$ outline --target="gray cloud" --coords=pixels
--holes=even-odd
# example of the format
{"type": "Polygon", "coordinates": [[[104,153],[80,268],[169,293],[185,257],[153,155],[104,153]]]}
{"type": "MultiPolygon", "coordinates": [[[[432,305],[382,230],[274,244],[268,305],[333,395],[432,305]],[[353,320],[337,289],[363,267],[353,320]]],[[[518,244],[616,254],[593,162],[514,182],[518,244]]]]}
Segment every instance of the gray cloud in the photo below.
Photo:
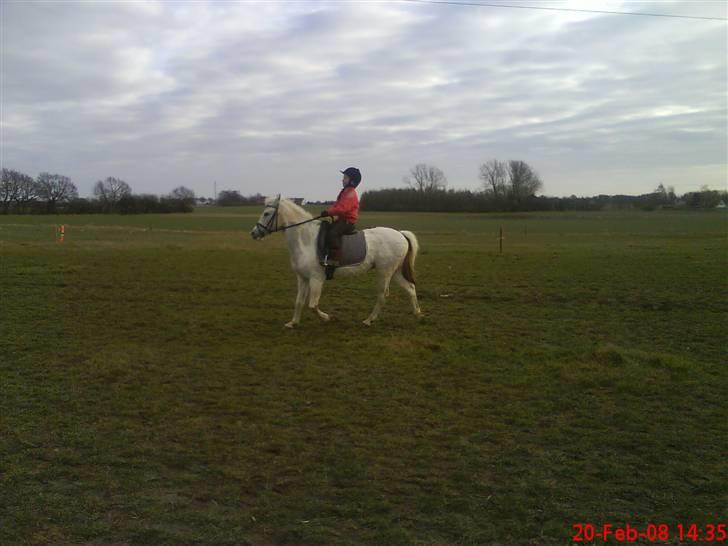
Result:
{"type": "MultiPolygon", "coordinates": [[[[2,164],[34,174],[46,169],[70,175],[86,194],[96,179],[111,175],[125,178],[137,192],[164,192],[181,183],[204,195],[212,194],[212,183],[246,192],[282,192],[316,198],[332,197],[338,187],[338,168],[356,164],[366,173],[363,188],[397,185],[412,163],[429,160],[443,169],[454,187],[477,187],[477,165],[491,157],[525,159],[542,174],[547,194],[648,192],[661,181],[684,191],[703,185],[726,186],[727,23],[722,22],[396,3],[31,3],[2,3],[2,164]]],[[[726,17],[725,5],[717,3],[659,3],[661,11],[726,17]]],[[[629,3],[624,10],[653,12],[658,6],[629,3]]]]}

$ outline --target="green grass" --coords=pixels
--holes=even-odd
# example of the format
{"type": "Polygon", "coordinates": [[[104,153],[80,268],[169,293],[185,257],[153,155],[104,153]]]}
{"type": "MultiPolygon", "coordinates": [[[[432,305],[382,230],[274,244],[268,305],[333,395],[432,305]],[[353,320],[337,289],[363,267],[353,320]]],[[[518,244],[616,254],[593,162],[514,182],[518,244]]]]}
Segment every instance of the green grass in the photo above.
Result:
{"type": "Polygon", "coordinates": [[[321,308],[334,316],[327,324],[305,313],[300,329],[288,332],[281,326],[291,318],[296,288],[281,235],[254,243],[247,234],[260,210],[203,208],[190,215],[106,216],[0,216],[0,544],[181,544],[320,545],[570,544],[573,523],[719,523],[728,505],[726,384],[727,252],[725,213],[625,212],[499,215],[363,214],[360,223],[411,229],[419,235],[418,289],[426,319],[412,317],[406,295],[394,287],[378,323],[368,330],[360,324],[375,303],[373,276],[336,280],[326,285],[321,308]],[[65,244],[53,242],[56,223],[68,224],[65,244]],[[498,255],[496,236],[501,224],[505,232],[504,254],[498,255]]]}

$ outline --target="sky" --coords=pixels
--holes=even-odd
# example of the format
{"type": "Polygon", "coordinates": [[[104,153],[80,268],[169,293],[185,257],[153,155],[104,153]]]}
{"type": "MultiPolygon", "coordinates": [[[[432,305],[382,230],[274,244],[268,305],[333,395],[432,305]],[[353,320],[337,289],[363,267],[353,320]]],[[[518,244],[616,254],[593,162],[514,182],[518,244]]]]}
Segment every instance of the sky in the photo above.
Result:
{"type": "MultiPolygon", "coordinates": [[[[333,200],[340,186],[340,170],[355,165],[364,173],[360,190],[403,186],[403,176],[418,162],[432,163],[444,171],[450,188],[479,189],[478,165],[492,158],[526,160],[541,176],[545,195],[641,194],[662,183],[682,193],[702,186],[725,190],[728,173],[728,22],[720,21],[403,2],[204,2],[64,1],[34,2],[1,0],[0,9],[0,164],[35,176],[41,172],[61,173],[72,178],[82,195],[90,195],[95,181],[111,176],[126,180],[135,192],[164,194],[183,184],[202,196],[213,196],[213,188],[333,200]]],[[[507,3],[532,6],[728,17],[727,2],[683,2],[523,1],[507,3]]]]}

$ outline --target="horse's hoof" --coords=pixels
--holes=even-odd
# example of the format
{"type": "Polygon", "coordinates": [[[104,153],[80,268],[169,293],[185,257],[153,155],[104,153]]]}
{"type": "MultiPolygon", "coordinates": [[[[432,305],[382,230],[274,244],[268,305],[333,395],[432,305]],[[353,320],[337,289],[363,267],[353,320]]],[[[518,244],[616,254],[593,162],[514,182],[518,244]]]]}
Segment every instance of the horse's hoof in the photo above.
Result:
{"type": "Polygon", "coordinates": [[[292,321],[288,321],[285,325],[284,324],[285,328],[292,329],[298,324],[292,321]]]}
{"type": "Polygon", "coordinates": [[[322,312],[319,312],[319,316],[321,319],[321,320],[325,321],[325,322],[330,320],[330,316],[326,313],[322,312]]]}
{"type": "Polygon", "coordinates": [[[368,319],[365,319],[363,322],[363,324],[367,326],[371,326],[372,325],[372,321],[368,319]]]}

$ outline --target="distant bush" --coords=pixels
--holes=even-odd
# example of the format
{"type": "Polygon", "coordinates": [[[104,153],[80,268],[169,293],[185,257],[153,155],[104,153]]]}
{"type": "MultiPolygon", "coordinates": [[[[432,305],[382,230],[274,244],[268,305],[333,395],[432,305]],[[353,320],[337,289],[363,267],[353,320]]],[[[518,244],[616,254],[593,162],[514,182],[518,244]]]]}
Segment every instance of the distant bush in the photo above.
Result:
{"type": "Polygon", "coordinates": [[[222,190],[217,197],[216,204],[220,206],[231,206],[254,205],[261,204],[264,202],[265,196],[259,193],[246,196],[241,195],[237,190],[222,190]]]}
{"type": "Polygon", "coordinates": [[[554,197],[530,195],[517,201],[493,192],[475,192],[468,190],[443,190],[421,191],[410,188],[392,188],[388,189],[365,191],[361,197],[361,208],[365,210],[380,211],[464,212],[562,211],[571,210],[590,211],[608,209],[628,209],[655,210],[661,208],[714,208],[722,201],[728,204],[728,192],[709,190],[688,193],[679,198],[673,194],[655,192],[636,196],[622,195],[602,195],[587,197],[554,197]]]}
{"type": "Polygon", "coordinates": [[[133,194],[130,186],[122,180],[112,177],[97,181],[94,187],[94,199],[80,198],[75,185],[69,178],[59,174],[41,173],[36,179],[14,170],[3,168],[0,183],[0,211],[4,214],[26,214],[60,213],[75,214],[114,213],[127,214],[192,212],[197,199],[193,191],[183,186],[176,187],[170,194],[161,197],[151,194],[133,194]]]}
{"type": "Polygon", "coordinates": [[[75,198],[64,205],[64,212],[72,214],[87,214],[100,213],[101,211],[98,201],[85,199],[86,198],[75,198]]]}
{"type": "Polygon", "coordinates": [[[389,211],[454,212],[501,212],[524,211],[573,210],[599,210],[603,205],[597,198],[579,198],[575,196],[568,198],[561,198],[541,196],[528,196],[516,201],[487,192],[475,192],[468,190],[448,190],[420,191],[408,188],[396,189],[373,190],[365,192],[361,198],[361,207],[366,210],[389,211]]]}
{"type": "Polygon", "coordinates": [[[120,214],[168,213],[192,212],[194,205],[194,196],[190,199],[178,197],[168,196],[159,197],[152,194],[133,194],[122,197],[117,204],[117,209],[120,214]]]}

